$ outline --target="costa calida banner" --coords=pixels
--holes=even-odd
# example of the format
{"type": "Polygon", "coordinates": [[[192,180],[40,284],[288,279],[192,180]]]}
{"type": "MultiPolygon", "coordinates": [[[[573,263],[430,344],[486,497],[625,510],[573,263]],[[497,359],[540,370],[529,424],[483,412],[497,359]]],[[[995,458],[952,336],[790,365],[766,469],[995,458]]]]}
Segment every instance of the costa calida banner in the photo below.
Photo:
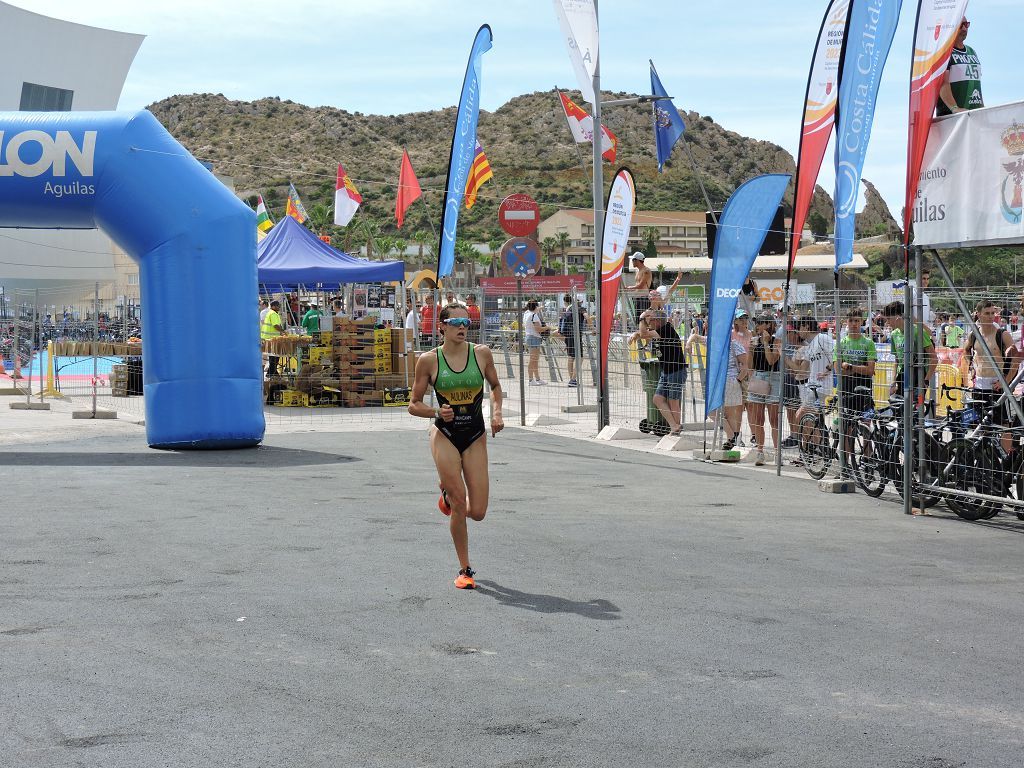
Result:
{"type": "Polygon", "coordinates": [[[605,219],[602,246],[600,341],[600,379],[602,391],[606,388],[607,376],[608,346],[631,223],[636,201],[635,183],[631,172],[626,168],[622,168],[616,173],[605,208],[605,219]]]}
{"type": "Polygon", "coordinates": [[[852,260],[856,210],[862,172],[869,141],[880,82],[900,14],[902,0],[852,0],[843,48],[837,109],[835,209],[835,235],[836,269],[852,260]]]}
{"type": "Polygon", "coordinates": [[[915,30],[909,101],[907,174],[903,223],[905,245],[910,242],[910,225],[921,167],[939,91],[943,82],[957,33],[967,5],[967,0],[919,0],[918,12],[915,30]]]}
{"type": "Polygon", "coordinates": [[[839,88],[839,66],[851,0],[831,0],[824,15],[813,57],[807,85],[796,172],[790,258],[787,270],[787,279],[791,274],[816,183],[833,128],[839,88]]]}
{"type": "Polygon", "coordinates": [[[482,55],[491,49],[493,42],[491,28],[485,24],[480,27],[474,39],[465,76],[457,114],[446,184],[445,201],[442,215],[437,276],[442,279],[451,274],[454,268],[458,218],[475,152],[480,102],[482,55]]]}
{"type": "Polygon", "coordinates": [[[1012,104],[968,111],[936,119],[933,123],[919,176],[917,193],[913,202],[914,244],[939,248],[1024,243],[1024,224],[1022,220],[1022,188],[1024,184],[1024,101],[1012,104]]]}

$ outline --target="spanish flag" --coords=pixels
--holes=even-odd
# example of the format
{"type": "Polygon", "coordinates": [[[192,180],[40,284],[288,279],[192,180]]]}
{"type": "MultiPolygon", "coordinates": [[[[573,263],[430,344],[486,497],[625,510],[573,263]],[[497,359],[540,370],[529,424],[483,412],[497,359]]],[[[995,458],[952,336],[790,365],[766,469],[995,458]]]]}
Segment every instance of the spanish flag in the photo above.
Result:
{"type": "Polygon", "coordinates": [[[474,159],[468,176],[465,194],[465,203],[467,210],[475,204],[477,194],[481,186],[487,181],[493,178],[493,173],[479,141],[476,141],[474,159]]]}
{"type": "Polygon", "coordinates": [[[286,215],[293,217],[300,223],[304,223],[308,217],[305,209],[293,184],[289,184],[289,194],[286,204],[286,215]]]}

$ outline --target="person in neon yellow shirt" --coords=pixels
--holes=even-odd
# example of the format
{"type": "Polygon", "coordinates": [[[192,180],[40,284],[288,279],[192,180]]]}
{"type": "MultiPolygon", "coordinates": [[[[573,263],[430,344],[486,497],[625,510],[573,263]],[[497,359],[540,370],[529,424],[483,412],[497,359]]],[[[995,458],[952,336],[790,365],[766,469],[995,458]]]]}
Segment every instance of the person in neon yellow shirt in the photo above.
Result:
{"type": "MultiPolygon", "coordinates": [[[[279,312],[281,304],[276,300],[271,302],[270,309],[264,317],[261,323],[260,330],[260,335],[261,341],[277,337],[284,333],[284,327],[279,312]]],[[[268,361],[267,376],[273,376],[278,374],[278,356],[274,355],[268,355],[268,361]]]]}

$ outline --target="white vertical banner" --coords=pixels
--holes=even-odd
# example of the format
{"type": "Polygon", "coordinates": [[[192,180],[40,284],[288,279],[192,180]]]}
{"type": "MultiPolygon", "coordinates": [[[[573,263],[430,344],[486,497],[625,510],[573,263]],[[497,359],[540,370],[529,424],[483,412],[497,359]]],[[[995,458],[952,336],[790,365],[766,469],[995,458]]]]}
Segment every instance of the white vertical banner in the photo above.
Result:
{"type": "Polygon", "coordinates": [[[589,103],[594,104],[596,99],[593,88],[593,80],[597,65],[599,50],[599,34],[597,14],[594,0],[553,0],[557,17],[582,94],[589,103]]]}
{"type": "Polygon", "coordinates": [[[914,244],[931,247],[964,247],[1024,243],[1024,102],[973,110],[937,119],[933,122],[918,179],[918,188],[912,205],[914,244]]]}

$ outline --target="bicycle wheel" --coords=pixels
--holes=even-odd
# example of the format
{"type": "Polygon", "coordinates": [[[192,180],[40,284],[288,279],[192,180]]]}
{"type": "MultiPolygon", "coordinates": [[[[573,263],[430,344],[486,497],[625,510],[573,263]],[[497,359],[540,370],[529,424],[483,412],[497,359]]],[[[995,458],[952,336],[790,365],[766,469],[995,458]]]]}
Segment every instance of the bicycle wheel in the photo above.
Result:
{"type": "MultiPolygon", "coordinates": [[[[1001,452],[993,442],[985,441],[980,446],[978,463],[979,471],[979,482],[982,492],[992,496],[1005,497],[1009,495],[1011,480],[1009,474],[1004,471],[1001,452]]],[[[1003,504],[993,501],[984,502],[986,508],[983,519],[989,519],[996,516],[1003,508],[1003,504]]]]}
{"type": "MultiPolygon", "coordinates": [[[[912,482],[912,500],[919,502],[924,509],[933,507],[941,497],[933,492],[929,493],[928,487],[937,484],[938,474],[937,460],[933,449],[930,458],[927,449],[923,467],[919,459],[917,434],[915,433],[912,444],[914,455],[912,482]]],[[[903,499],[903,478],[904,456],[902,438],[895,449],[895,466],[892,471],[897,491],[903,499]]]]}
{"type": "Polygon", "coordinates": [[[878,497],[883,493],[888,481],[886,472],[885,451],[881,440],[877,439],[875,430],[862,424],[857,427],[854,439],[852,454],[852,470],[858,486],[869,496],[878,497]]]}
{"type": "MultiPolygon", "coordinates": [[[[958,438],[950,443],[948,449],[949,459],[939,475],[938,482],[942,487],[971,492],[984,492],[985,484],[979,480],[984,471],[979,466],[977,453],[972,445],[962,438],[958,438]]],[[[985,518],[989,513],[988,503],[983,500],[968,496],[952,494],[945,497],[946,504],[953,512],[963,519],[974,521],[985,518]]]]}
{"type": "Polygon", "coordinates": [[[805,414],[799,424],[802,437],[800,445],[800,455],[807,473],[813,478],[818,480],[824,477],[832,463],[832,452],[829,434],[822,417],[817,414],[805,414]]]}

